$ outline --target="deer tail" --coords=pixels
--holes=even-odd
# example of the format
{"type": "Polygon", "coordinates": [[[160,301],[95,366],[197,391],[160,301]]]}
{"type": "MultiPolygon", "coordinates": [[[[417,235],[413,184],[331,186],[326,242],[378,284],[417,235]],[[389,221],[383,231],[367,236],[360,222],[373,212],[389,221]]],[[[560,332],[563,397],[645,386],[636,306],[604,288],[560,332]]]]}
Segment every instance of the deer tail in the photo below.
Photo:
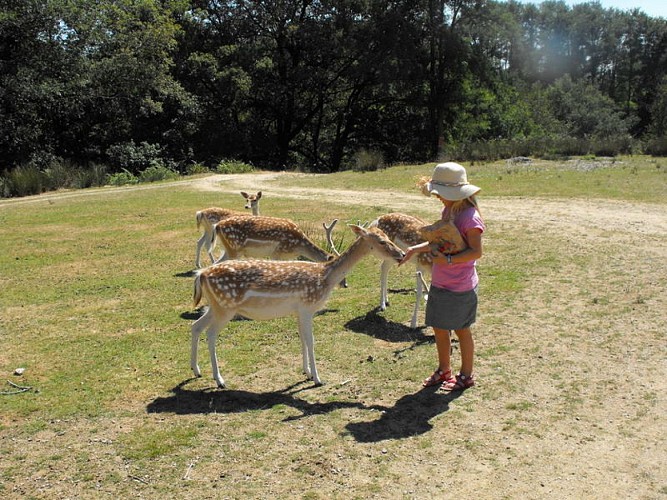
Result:
{"type": "Polygon", "coordinates": [[[196,214],[196,220],[197,228],[199,229],[201,228],[202,220],[204,216],[204,215],[202,211],[197,211],[196,214]]]}
{"type": "Polygon", "coordinates": [[[198,272],[195,277],[194,284],[193,302],[195,309],[201,301],[202,297],[202,287],[201,283],[202,277],[202,273],[198,272]]]}

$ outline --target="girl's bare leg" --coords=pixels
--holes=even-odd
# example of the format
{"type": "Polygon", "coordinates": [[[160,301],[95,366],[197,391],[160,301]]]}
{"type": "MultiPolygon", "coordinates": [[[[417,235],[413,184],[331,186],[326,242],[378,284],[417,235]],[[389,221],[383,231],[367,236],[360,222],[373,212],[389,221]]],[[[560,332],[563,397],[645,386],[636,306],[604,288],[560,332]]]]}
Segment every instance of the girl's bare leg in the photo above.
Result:
{"type": "Polygon", "coordinates": [[[445,372],[451,369],[451,344],[450,331],[436,328],[433,328],[435,336],[437,350],[440,370],[445,372]]]}
{"type": "MultiPolygon", "coordinates": [[[[459,340],[459,345],[461,356],[461,368],[460,372],[464,375],[469,376],[473,374],[474,343],[471,330],[470,328],[464,328],[466,329],[454,330],[459,340]]],[[[436,341],[437,343],[437,336],[436,341]]]]}

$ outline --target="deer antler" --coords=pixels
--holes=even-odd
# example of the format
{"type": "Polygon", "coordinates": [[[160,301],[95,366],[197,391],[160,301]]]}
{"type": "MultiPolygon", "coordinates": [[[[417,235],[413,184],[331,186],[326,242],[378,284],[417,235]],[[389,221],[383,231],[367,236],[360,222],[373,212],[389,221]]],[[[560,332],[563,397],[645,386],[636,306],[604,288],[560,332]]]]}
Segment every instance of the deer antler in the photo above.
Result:
{"type": "Polygon", "coordinates": [[[328,243],[332,252],[338,257],[340,254],[335,247],[332,236],[333,228],[337,223],[339,219],[334,219],[328,226],[324,221],[322,224],[325,230],[328,243]]]}
{"type": "MultiPolygon", "coordinates": [[[[336,256],[336,257],[340,257],[340,252],[336,248],[333,241],[332,234],[334,226],[338,223],[338,219],[334,219],[328,226],[324,221],[322,224],[325,231],[328,243],[331,250],[336,256]]],[[[343,289],[348,287],[347,282],[345,277],[341,282],[340,285],[343,289]]]]}

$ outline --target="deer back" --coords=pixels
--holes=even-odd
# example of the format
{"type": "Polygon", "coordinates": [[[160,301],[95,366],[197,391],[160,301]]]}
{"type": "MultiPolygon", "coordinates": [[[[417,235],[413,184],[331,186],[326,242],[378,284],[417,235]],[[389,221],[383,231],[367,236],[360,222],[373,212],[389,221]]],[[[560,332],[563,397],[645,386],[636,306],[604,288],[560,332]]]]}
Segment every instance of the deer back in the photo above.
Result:
{"type": "Polygon", "coordinates": [[[394,242],[404,249],[410,246],[415,245],[425,240],[420,236],[419,229],[427,223],[420,218],[409,215],[400,213],[391,213],[380,216],[373,225],[380,229],[394,242]]]}
{"type": "Polygon", "coordinates": [[[423,239],[437,245],[442,252],[455,254],[467,248],[467,246],[460,232],[451,219],[441,220],[429,225],[423,226],[419,229],[419,233],[423,239]]]}
{"type": "Polygon", "coordinates": [[[333,286],[323,288],[324,277],[326,269],[319,263],[300,261],[280,261],[256,259],[227,261],[208,267],[199,273],[197,279],[201,284],[199,294],[195,290],[195,303],[204,295],[209,303],[215,303],[223,307],[230,308],[237,307],[247,301],[264,301],[267,307],[273,298],[282,302],[289,296],[295,301],[306,303],[318,303],[324,295],[328,294],[333,286]]]}
{"type": "Polygon", "coordinates": [[[199,228],[203,225],[207,225],[212,226],[224,219],[231,216],[246,216],[243,212],[215,207],[210,207],[196,212],[196,219],[197,227],[199,228]]]}
{"type": "Polygon", "coordinates": [[[219,222],[216,226],[216,233],[227,249],[243,253],[245,247],[265,247],[270,254],[265,255],[275,258],[290,258],[300,256],[304,256],[317,261],[327,261],[333,256],[320,248],[308,238],[305,234],[293,221],[283,218],[258,216],[252,217],[239,217],[233,216],[219,222]]]}

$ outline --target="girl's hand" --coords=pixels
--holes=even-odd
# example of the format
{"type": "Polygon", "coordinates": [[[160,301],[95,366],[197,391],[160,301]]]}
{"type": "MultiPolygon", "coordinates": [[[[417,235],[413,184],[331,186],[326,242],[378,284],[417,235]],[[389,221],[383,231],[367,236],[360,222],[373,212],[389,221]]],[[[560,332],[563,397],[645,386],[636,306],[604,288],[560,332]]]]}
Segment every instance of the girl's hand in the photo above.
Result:
{"type": "Polygon", "coordinates": [[[407,262],[413,257],[416,252],[416,249],[412,247],[408,247],[403,258],[399,263],[398,266],[400,266],[407,262]]]}
{"type": "Polygon", "coordinates": [[[410,260],[415,253],[421,253],[429,250],[429,242],[424,242],[417,245],[412,246],[407,248],[404,258],[399,262],[399,266],[410,260]]]}

